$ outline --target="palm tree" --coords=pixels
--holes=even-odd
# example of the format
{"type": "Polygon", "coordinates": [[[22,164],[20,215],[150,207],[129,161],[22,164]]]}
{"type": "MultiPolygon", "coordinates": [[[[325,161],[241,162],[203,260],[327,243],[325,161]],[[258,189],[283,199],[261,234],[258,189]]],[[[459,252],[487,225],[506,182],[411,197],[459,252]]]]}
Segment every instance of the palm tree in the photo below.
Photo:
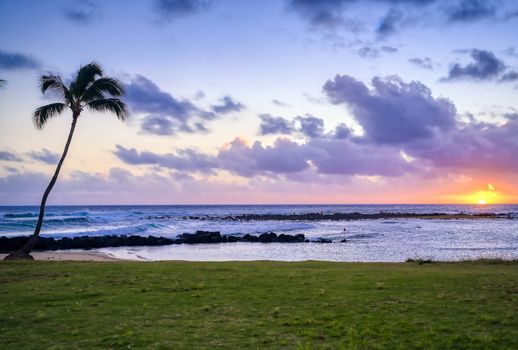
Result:
{"type": "Polygon", "coordinates": [[[1,79],[0,80],[0,87],[4,87],[2,86],[5,85],[6,81],[7,80],[1,79]]]}
{"type": "Polygon", "coordinates": [[[72,122],[65,148],[51,180],[44,193],[41,201],[38,219],[34,232],[25,245],[18,250],[8,255],[5,259],[33,259],[30,253],[36,243],[42,226],[47,198],[57,179],[61,168],[68,151],[73,136],[77,121],[82,112],[85,108],[91,111],[106,112],[113,112],[118,119],[124,121],[127,117],[127,107],[121,100],[114,98],[124,95],[124,90],[120,82],[112,78],[104,77],[101,67],[97,63],[93,62],[80,68],[74,81],[71,82],[67,89],[60,76],[52,74],[42,75],[39,80],[41,92],[51,91],[57,94],[61,102],[53,103],[37,108],[33,115],[33,121],[37,129],[42,129],[51,118],[58,115],[68,108],[72,113],[72,122]]]}

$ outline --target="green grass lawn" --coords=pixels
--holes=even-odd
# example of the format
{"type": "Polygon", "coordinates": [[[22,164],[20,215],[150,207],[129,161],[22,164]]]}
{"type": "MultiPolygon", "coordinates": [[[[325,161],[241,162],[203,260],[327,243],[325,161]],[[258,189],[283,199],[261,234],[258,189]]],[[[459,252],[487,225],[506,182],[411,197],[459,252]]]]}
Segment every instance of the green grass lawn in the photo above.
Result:
{"type": "Polygon", "coordinates": [[[491,263],[422,264],[412,263],[392,264],[306,262],[299,263],[265,262],[194,263],[188,262],[159,262],[153,263],[131,262],[0,262],[0,349],[124,348],[173,349],[237,349],[241,348],[334,349],[448,349],[518,349],[518,263],[491,263]]]}

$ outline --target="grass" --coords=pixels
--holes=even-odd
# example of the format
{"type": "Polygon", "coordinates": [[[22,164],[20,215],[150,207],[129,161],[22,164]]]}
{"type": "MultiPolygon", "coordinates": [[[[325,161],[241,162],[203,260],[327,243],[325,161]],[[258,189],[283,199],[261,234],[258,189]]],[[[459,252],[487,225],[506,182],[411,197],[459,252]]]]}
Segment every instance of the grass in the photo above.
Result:
{"type": "Polygon", "coordinates": [[[385,264],[311,262],[292,263],[274,262],[236,262],[214,263],[170,262],[143,263],[139,262],[0,262],[0,349],[13,349],[117,348],[176,349],[233,349],[250,348],[277,349],[518,349],[518,263],[480,262],[446,264],[442,263],[424,264],[413,263],[385,264]]]}

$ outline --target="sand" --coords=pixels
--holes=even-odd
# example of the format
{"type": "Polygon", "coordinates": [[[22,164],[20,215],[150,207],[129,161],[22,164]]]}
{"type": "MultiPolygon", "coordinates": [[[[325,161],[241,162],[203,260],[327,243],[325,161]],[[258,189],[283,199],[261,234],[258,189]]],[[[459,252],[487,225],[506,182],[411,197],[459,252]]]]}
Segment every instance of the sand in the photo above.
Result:
{"type": "MultiPolygon", "coordinates": [[[[75,252],[53,251],[46,252],[32,252],[31,254],[35,260],[60,261],[102,261],[104,262],[109,261],[120,261],[123,259],[118,259],[111,256],[107,254],[98,252],[75,252]]],[[[0,260],[2,260],[8,254],[0,254],[0,260]]]]}

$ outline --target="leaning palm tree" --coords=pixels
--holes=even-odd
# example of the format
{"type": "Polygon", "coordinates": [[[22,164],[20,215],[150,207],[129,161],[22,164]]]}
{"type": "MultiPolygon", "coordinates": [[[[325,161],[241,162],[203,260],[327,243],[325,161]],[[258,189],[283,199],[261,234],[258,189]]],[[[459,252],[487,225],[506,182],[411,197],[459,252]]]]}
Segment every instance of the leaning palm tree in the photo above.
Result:
{"type": "Polygon", "coordinates": [[[125,94],[122,85],[115,79],[103,76],[102,68],[97,63],[93,62],[80,68],[75,79],[67,88],[58,75],[50,74],[40,76],[40,87],[43,94],[48,91],[54,92],[62,102],[53,103],[37,108],[33,115],[33,121],[37,129],[42,129],[51,118],[61,113],[66,109],[70,109],[72,113],[72,123],[64,150],[51,180],[44,193],[41,201],[38,219],[34,232],[26,243],[18,250],[8,255],[5,259],[32,259],[30,253],[36,243],[43,223],[46,201],[57,179],[61,168],[69,149],[78,118],[85,108],[91,111],[108,112],[114,113],[123,122],[127,116],[127,109],[125,104],[120,100],[116,98],[125,94]]]}

